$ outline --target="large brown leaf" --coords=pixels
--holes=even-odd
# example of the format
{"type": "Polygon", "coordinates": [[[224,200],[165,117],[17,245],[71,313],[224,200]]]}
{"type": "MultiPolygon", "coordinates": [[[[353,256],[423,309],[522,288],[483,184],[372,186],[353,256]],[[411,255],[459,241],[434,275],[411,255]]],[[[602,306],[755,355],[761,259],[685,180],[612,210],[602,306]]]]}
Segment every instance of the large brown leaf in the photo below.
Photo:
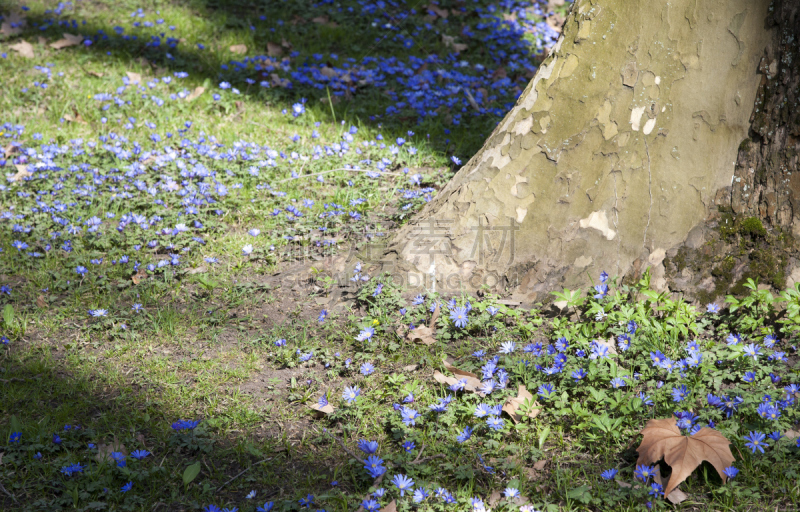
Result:
{"type": "Polygon", "coordinates": [[[663,457],[666,463],[671,466],[672,472],[669,481],[664,490],[665,497],[691,474],[704,460],[712,464],[719,474],[723,482],[727,482],[727,477],[723,471],[726,467],[730,467],[735,460],[729,448],[730,442],[720,433],[713,429],[705,427],[692,436],[683,436],[677,426],[676,417],[666,419],[650,420],[642,431],[643,439],[641,445],[636,449],[640,456],[636,465],[647,465],[657,462],[663,457]]]}
{"type": "Polygon", "coordinates": [[[434,378],[436,381],[449,386],[455,384],[462,379],[466,379],[465,391],[476,393],[480,396],[486,396],[477,390],[481,386],[481,381],[479,377],[473,373],[462,370],[455,367],[446,361],[443,362],[443,363],[444,367],[457,376],[455,377],[447,376],[438,371],[434,371],[434,378]]]}
{"type": "Polygon", "coordinates": [[[517,397],[509,397],[506,401],[502,409],[504,411],[510,416],[514,423],[518,423],[522,418],[522,416],[519,412],[520,406],[524,404],[527,400],[533,407],[527,412],[527,416],[534,419],[541,411],[541,407],[530,392],[526,389],[524,385],[519,385],[517,397]]]}

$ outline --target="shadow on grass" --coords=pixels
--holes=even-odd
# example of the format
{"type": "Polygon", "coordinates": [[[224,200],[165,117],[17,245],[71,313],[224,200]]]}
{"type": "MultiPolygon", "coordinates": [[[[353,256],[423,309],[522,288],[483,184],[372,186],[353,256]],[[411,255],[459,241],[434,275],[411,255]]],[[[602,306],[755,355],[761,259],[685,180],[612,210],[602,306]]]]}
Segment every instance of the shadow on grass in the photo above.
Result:
{"type": "MultiPolygon", "coordinates": [[[[519,27],[501,30],[487,25],[475,9],[484,9],[493,2],[482,0],[465,8],[457,2],[440,1],[440,7],[450,13],[447,18],[429,15],[425,1],[411,1],[408,6],[393,7],[394,2],[372,4],[350,0],[335,4],[307,0],[283,1],[215,1],[192,0],[167,6],[178,20],[166,15],[163,24],[157,24],[156,3],[145,12],[145,18],[131,17],[136,5],[105,6],[79,5],[80,12],[64,10],[59,16],[35,4],[27,14],[28,29],[19,38],[44,36],[51,40],[62,38],[62,32],[78,32],[94,41],[90,47],[65,50],[80,53],[78,60],[112,61],[132,69],[138,63],[156,72],[187,71],[194,86],[206,83],[213,88],[223,79],[242,90],[245,102],[263,101],[286,108],[304,98],[311,103],[333,100],[320,109],[329,122],[345,118],[373,124],[381,123],[394,137],[405,136],[408,130],[430,135],[430,144],[439,151],[464,157],[474,154],[532,76],[531,36],[519,27]],[[234,54],[229,48],[235,44],[246,44],[247,56],[234,54]],[[457,39],[470,42],[467,49],[455,52],[452,46],[457,39]],[[276,85],[275,73],[293,82],[289,88],[276,85]],[[74,26],[67,22],[82,14],[87,18],[74,26]],[[170,23],[184,25],[171,32],[170,23]],[[270,83],[270,88],[260,88],[262,80],[270,83]],[[130,23],[150,23],[146,26],[132,27],[130,23]],[[205,24],[195,29],[192,21],[205,24]],[[476,75],[474,65],[482,66],[476,75]]],[[[9,12],[17,7],[4,0],[0,2],[0,12],[9,12]]]]}
{"type": "Polygon", "coordinates": [[[209,418],[193,431],[176,432],[169,426],[180,419],[171,406],[158,398],[158,384],[141,386],[121,375],[110,376],[70,366],[69,359],[82,358],[80,349],[50,353],[44,346],[20,344],[3,357],[0,396],[5,451],[0,479],[7,493],[0,494],[0,510],[70,510],[102,509],[100,502],[111,508],[151,510],[159,503],[171,510],[195,510],[211,503],[242,505],[248,492],[255,489],[259,500],[298,500],[300,491],[314,494],[329,505],[340,502],[339,511],[346,508],[342,493],[364,488],[363,470],[348,468],[345,453],[328,438],[310,431],[291,437],[276,430],[243,433],[226,429],[222,420],[209,418]],[[110,455],[113,450],[128,454],[125,468],[116,467],[109,459],[101,463],[102,453],[110,455]],[[200,472],[190,485],[184,486],[184,471],[197,463],[200,472]],[[82,468],[70,477],[61,469],[79,464],[82,468]],[[132,456],[137,449],[152,452],[140,461],[132,456]],[[120,489],[128,482],[133,482],[133,490],[124,494],[120,489]],[[22,434],[17,443],[8,441],[15,431],[22,434]],[[337,478],[340,485],[330,486],[337,478]]]}

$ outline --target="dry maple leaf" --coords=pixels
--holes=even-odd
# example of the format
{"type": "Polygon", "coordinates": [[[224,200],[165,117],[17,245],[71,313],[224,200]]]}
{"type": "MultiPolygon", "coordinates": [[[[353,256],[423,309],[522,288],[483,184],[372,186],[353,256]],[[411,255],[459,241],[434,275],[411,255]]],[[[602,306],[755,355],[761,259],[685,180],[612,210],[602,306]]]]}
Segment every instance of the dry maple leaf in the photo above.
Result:
{"type": "Polygon", "coordinates": [[[416,328],[407,332],[407,341],[414,343],[418,343],[430,346],[436,343],[433,330],[423,325],[416,328]]]}
{"type": "Polygon", "coordinates": [[[464,380],[467,381],[463,390],[476,393],[482,396],[485,394],[478,392],[477,388],[481,386],[481,380],[477,375],[457,368],[444,360],[443,364],[447,370],[451,371],[456,377],[447,376],[437,371],[434,372],[434,379],[438,382],[448,385],[453,385],[459,382],[459,380],[464,380]]]}
{"type": "Polygon", "coordinates": [[[15,164],[16,170],[17,168],[17,173],[10,178],[12,182],[16,183],[20,183],[24,182],[24,178],[32,176],[34,174],[28,170],[28,165],[24,164],[15,164]]]}
{"type": "Polygon", "coordinates": [[[139,269],[131,278],[132,282],[136,285],[138,285],[141,281],[143,279],[147,277],[147,272],[143,269],[139,269]]]}
{"type": "Polygon", "coordinates": [[[518,390],[518,396],[514,398],[513,397],[509,397],[502,408],[511,418],[516,424],[523,418],[519,413],[520,406],[528,400],[532,405],[526,415],[531,418],[535,418],[541,411],[541,406],[535,400],[531,393],[522,385],[519,385],[518,390]]]}
{"type": "Polygon", "coordinates": [[[229,50],[233,53],[242,55],[247,53],[247,46],[243,44],[236,44],[238,45],[233,45],[229,47],[229,50]]]}
{"type": "Polygon", "coordinates": [[[75,35],[67,33],[63,33],[63,38],[57,41],[50,44],[49,46],[55,49],[62,49],[68,47],[79,45],[83,42],[83,37],[80,35],[75,35]]]}
{"type": "Polygon", "coordinates": [[[327,415],[332,414],[336,409],[331,405],[329,403],[323,406],[318,403],[307,404],[309,407],[315,411],[316,411],[319,416],[327,415]]]}
{"type": "Polygon", "coordinates": [[[205,89],[204,87],[200,86],[199,86],[194,89],[192,93],[191,93],[186,97],[186,101],[192,101],[197,98],[204,93],[205,89]]]}
{"type": "Polygon", "coordinates": [[[3,155],[4,153],[5,158],[7,158],[16,152],[19,152],[19,146],[16,145],[12,143],[12,144],[7,145],[3,150],[3,155]]]}
{"type": "Polygon", "coordinates": [[[4,17],[2,24],[0,24],[0,33],[10,37],[22,33],[23,29],[27,25],[27,20],[18,13],[14,12],[4,17]]]}
{"type": "Polygon", "coordinates": [[[657,462],[663,457],[665,461],[673,469],[668,483],[664,489],[664,496],[666,496],[683,481],[704,461],[708,461],[718,472],[723,482],[727,482],[727,477],[723,471],[727,467],[731,466],[735,460],[729,448],[730,442],[720,433],[713,429],[705,427],[692,436],[683,436],[677,426],[676,417],[666,419],[650,420],[642,431],[643,439],[636,451],[640,454],[636,465],[647,465],[657,462]]]}
{"type": "Polygon", "coordinates": [[[130,83],[133,84],[141,84],[142,82],[142,78],[141,74],[128,71],[130,72],[126,72],[126,76],[128,77],[130,83]]]}
{"type": "Polygon", "coordinates": [[[34,58],[35,54],[34,53],[33,46],[28,42],[23,40],[18,43],[8,47],[15,51],[21,56],[27,58],[34,58]]]}

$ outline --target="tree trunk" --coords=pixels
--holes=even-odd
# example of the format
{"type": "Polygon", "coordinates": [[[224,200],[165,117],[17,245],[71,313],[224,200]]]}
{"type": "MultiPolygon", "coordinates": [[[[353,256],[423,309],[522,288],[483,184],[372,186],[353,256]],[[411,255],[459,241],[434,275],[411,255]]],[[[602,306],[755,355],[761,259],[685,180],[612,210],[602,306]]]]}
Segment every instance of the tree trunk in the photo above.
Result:
{"type": "Polygon", "coordinates": [[[603,271],[633,278],[652,266],[654,286],[664,290],[670,285],[665,256],[675,257],[681,246],[698,251],[719,219],[718,207],[767,218],[772,225],[789,224],[800,211],[800,195],[787,190],[786,183],[800,191],[800,176],[792,174],[797,162],[797,71],[796,8],[793,2],[760,0],[676,0],[670,1],[576,0],[559,40],[515,105],[482,147],[415,219],[398,232],[385,254],[384,267],[407,285],[449,292],[482,288],[513,291],[516,299],[526,302],[542,299],[550,290],[586,285],[603,271]],[[793,108],[778,111],[785,99],[793,108]],[[773,131],[777,122],[788,129],[773,131]]]}

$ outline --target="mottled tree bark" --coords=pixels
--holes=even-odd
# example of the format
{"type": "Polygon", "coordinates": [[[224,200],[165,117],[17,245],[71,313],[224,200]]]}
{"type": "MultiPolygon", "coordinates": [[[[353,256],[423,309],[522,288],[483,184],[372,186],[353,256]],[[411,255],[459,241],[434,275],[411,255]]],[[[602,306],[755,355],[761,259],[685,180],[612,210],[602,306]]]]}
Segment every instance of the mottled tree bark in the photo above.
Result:
{"type": "MultiPolygon", "coordinates": [[[[759,83],[755,105],[752,111],[748,136],[740,145],[730,199],[733,212],[739,215],[756,216],[772,226],[789,226],[800,213],[800,176],[797,172],[800,144],[800,43],[800,5],[795,1],[775,1],[766,25],[775,31],[777,37],[765,50],[758,65],[759,83]]],[[[723,192],[720,203],[724,204],[727,198],[723,192]]]]}
{"type": "MultiPolygon", "coordinates": [[[[651,266],[656,287],[667,288],[663,258],[685,244],[696,246],[720,197],[731,197],[733,174],[749,174],[748,191],[761,184],[758,199],[739,200],[735,208],[749,208],[779,223],[790,222],[800,211],[792,194],[778,198],[796,160],[797,106],[796,83],[780,83],[781,70],[798,65],[796,59],[783,63],[775,41],[791,36],[775,22],[779,17],[769,0],[675,0],[671,1],[576,0],[561,37],[515,105],[477,153],[415,219],[399,231],[385,254],[384,267],[408,285],[451,290],[475,290],[485,284],[494,289],[513,291],[516,298],[525,302],[542,299],[549,291],[586,284],[603,270],[613,275],[634,276],[651,266]],[[780,101],[773,91],[780,89],[794,102],[794,131],[772,132],[774,114],[753,113],[753,104],[780,101]],[[758,153],[767,173],[737,170],[737,152],[749,133],[744,152],[758,153]],[[769,160],[778,146],[785,160],[769,160]],[[767,197],[771,190],[777,195],[773,202],[767,197]]],[[[756,157],[739,157],[740,164],[756,157]]]]}

